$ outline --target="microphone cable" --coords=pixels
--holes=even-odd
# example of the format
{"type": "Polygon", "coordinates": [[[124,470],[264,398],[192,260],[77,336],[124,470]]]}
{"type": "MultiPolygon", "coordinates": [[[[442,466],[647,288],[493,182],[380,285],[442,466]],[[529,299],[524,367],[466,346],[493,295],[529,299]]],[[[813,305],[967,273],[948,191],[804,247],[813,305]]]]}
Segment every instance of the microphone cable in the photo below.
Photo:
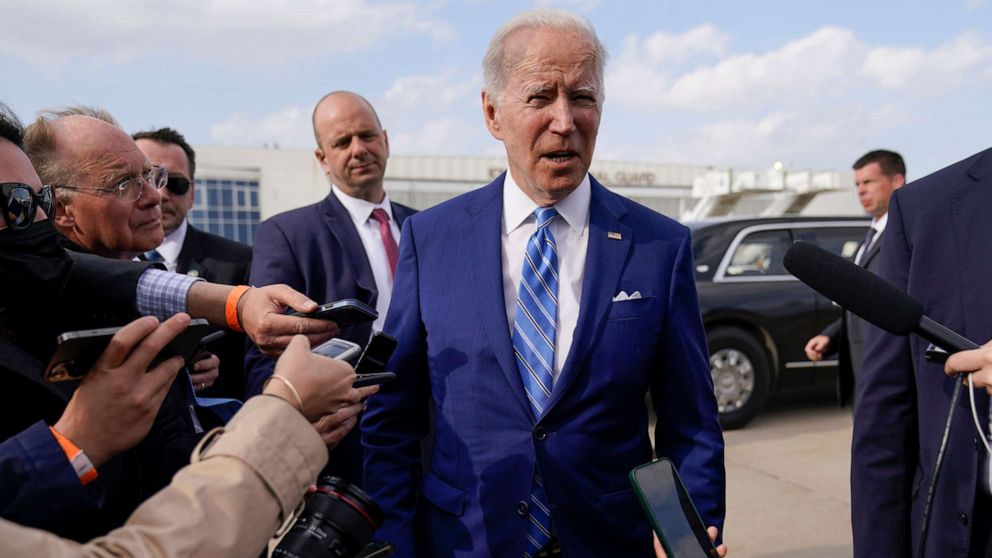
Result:
{"type": "MultiPolygon", "coordinates": [[[[953,420],[955,407],[960,395],[962,383],[955,380],[955,387],[952,394],[949,411],[945,426],[943,435],[934,466],[932,477],[927,492],[922,518],[918,556],[924,558],[930,513],[938,479],[946,449],[953,420]]],[[[977,415],[975,415],[975,421],[977,426],[977,415]]]]}

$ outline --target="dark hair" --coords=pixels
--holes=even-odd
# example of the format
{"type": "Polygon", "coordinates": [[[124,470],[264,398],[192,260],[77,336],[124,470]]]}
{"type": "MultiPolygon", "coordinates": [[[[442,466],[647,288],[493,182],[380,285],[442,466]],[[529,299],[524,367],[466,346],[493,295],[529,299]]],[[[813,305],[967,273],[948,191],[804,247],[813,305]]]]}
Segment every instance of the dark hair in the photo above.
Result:
{"type": "Polygon", "coordinates": [[[906,167],[903,159],[901,155],[893,151],[885,150],[874,150],[865,154],[855,162],[852,168],[856,170],[860,169],[872,163],[877,163],[880,167],[883,174],[891,178],[898,174],[906,176],[906,167]]]}
{"type": "Polygon", "coordinates": [[[182,134],[171,128],[166,127],[155,130],[138,132],[132,135],[132,139],[136,140],[143,139],[151,140],[165,144],[173,144],[179,146],[183,151],[187,157],[190,176],[188,177],[192,180],[195,174],[195,152],[187,142],[182,134]]]}
{"type": "Polygon", "coordinates": [[[0,103],[0,137],[11,142],[19,148],[23,150],[24,130],[23,125],[7,104],[0,103]]]}

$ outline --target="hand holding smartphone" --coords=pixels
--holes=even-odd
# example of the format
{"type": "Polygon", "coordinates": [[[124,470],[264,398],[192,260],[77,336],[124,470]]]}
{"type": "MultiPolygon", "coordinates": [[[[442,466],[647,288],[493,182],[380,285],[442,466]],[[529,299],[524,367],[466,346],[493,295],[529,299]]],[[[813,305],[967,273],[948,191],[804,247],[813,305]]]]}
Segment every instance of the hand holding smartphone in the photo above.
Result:
{"type": "Polygon", "coordinates": [[[630,472],[629,478],[648,517],[666,553],[669,558],[719,558],[719,553],[711,541],[705,525],[690,498],[673,463],[664,457],[654,462],[637,467],[630,472]]]}
{"type": "MultiPolygon", "coordinates": [[[[105,328],[67,332],[57,337],[57,347],[45,371],[45,380],[52,382],[82,379],[94,365],[120,327],[105,328]]],[[[196,319],[191,321],[188,327],[177,335],[155,358],[149,366],[149,370],[162,361],[180,354],[189,364],[201,339],[212,328],[205,319],[196,319]]]]}

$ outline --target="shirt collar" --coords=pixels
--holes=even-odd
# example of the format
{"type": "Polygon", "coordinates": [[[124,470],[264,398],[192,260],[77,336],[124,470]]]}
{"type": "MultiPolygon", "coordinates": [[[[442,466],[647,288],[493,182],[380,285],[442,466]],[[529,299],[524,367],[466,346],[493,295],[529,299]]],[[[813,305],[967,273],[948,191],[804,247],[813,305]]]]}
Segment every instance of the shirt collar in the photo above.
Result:
{"type": "Polygon", "coordinates": [[[887,211],[883,216],[873,220],[870,226],[876,231],[876,235],[884,230],[886,226],[888,217],[887,211]]]}
{"type": "Polygon", "coordinates": [[[332,184],[331,188],[333,193],[345,208],[355,223],[361,224],[367,222],[375,208],[383,208],[391,220],[394,220],[388,195],[385,191],[382,201],[378,203],[372,203],[363,199],[352,197],[345,193],[335,185],[332,184]]]}
{"type": "MultiPolygon", "coordinates": [[[[511,174],[508,170],[504,178],[503,196],[503,218],[504,234],[508,234],[523,224],[539,206],[528,197],[513,179],[511,174]]],[[[591,185],[589,175],[587,172],[578,187],[553,206],[564,220],[578,235],[582,235],[588,221],[589,209],[591,197],[591,185]]]]}
{"type": "Polygon", "coordinates": [[[177,261],[183,245],[188,228],[188,221],[184,218],[179,226],[172,232],[165,236],[163,242],[156,249],[165,261],[171,263],[177,261]]]}

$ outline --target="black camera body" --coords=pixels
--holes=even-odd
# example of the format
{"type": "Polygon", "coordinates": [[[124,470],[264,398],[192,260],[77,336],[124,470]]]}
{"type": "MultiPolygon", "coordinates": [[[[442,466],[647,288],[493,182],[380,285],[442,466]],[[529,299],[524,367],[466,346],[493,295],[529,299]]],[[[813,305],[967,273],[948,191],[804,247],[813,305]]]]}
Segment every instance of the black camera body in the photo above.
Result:
{"type": "Polygon", "coordinates": [[[308,496],[304,510],[271,555],[280,558],[316,558],[320,557],[343,558],[353,558],[360,555],[371,541],[373,534],[384,522],[384,514],[380,507],[360,489],[336,477],[324,477],[319,480],[316,491],[308,496]]]}

